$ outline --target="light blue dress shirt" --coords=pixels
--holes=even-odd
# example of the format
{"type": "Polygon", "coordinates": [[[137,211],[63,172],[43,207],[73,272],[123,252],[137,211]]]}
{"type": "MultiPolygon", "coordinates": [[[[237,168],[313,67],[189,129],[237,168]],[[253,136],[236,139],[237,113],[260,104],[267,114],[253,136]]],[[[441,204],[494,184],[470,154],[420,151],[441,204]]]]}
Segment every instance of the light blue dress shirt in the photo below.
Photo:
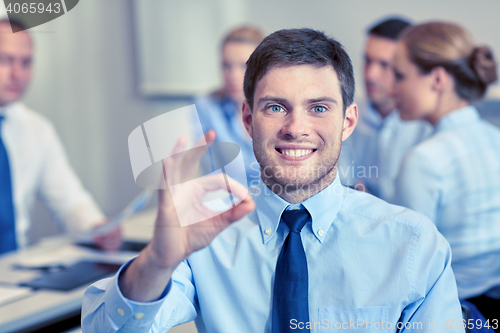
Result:
{"type": "Polygon", "coordinates": [[[399,117],[399,113],[396,109],[384,118],[374,109],[370,106],[363,106],[361,103],[360,107],[358,124],[351,136],[343,143],[339,163],[338,172],[344,185],[353,186],[357,179],[363,181],[368,192],[384,200],[390,201],[394,194],[395,182],[403,157],[410,149],[430,135],[433,127],[422,121],[404,121],[399,117]]]}
{"type": "MultiPolygon", "coordinates": [[[[312,332],[337,331],[346,332],[397,332],[397,324],[408,327],[399,332],[463,332],[461,328],[445,329],[444,325],[461,322],[461,312],[454,275],[451,269],[451,251],[447,242],[427,218],[405,208],[388,204],[371,195],[343,187],[338,178],[327,188],[301,203],[313,216],[303,229],[301,235],[307,259],[309,276],[309,307],[312,332]],[[438,329],[429,329],[429,325],[438,325],[438,329]]],[[[275,266],[288,229],[280,220],[281,213],[290,205],[261,183],[252,189],[256,205],[254,211],[219,234],[208,247],[194,253],[178,267],[165,291],[166,296],[155,302],[141,303],[127,300],[119,290],[117,276],[96,282],[85,293],[82,312],[83,332],[163,332],[175,325],[195,320],[199,332],[271,332],[272,300],[275,266]]],[[[292,321],[291,327],[301,325],[292,321]]]]}
{"type": "MultiPolygon", "coordinates": [[[[240,147],[245,165],[248,185],[250,186],[258,183],[260,179],[260,166],[255,157],[253,150],[252,139],[243,127],[241,120],[241,112],[238,111],[235,103],[231,99],[215,93],[210,95],[197,98],[194,102],[197,108],[202,127],[204,133],[211,129],[215,130],[217,134],[216,142],[229,142],[237,144],[240,147]]],[[[213,171],[208,165],[208,172],[213,171]]]]}
{"type": "Polygon", "coordinates": [[[456,276],[460,299],[464,299],[482,294],[494,287],[500,287],[500,129],[482,120],[475,107],[469,106],[449,113],[436,124],[435,132],[431,137],[414,148],[405,158],[397,183],[395,202],[415,210],[429,217],[451,245],[453,256],[452,266],[456,276]]]}

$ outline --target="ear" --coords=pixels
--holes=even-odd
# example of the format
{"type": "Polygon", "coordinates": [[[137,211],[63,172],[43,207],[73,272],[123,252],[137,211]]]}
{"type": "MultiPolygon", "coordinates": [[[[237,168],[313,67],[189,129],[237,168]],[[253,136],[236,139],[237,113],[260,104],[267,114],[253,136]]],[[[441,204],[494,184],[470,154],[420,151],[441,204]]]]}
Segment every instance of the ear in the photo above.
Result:
{"type": "Polygon", "coordinates": [[[351,135],[357,124],[358,118],[358,111],[357,104],[353,103],[349,106],[348,106],[345,112],[344,122],[342,136],[342,141],[344,141],[351,135]]]}
{"type": "Polygon", "coordinates": [[[252,121],[253,115],[248,102],[249,101],[245,100],[242,105],[242,117],[243,123],[248,133],[253,140],[253,132],[252,121]]]}
{"type": "Polygon", "coordinates": [[[432,69],[430,73],[432,82],[432,90],[435,91],[440,92],[444,91],[449,82],[449,75],[447,71],[442,67],[439,66],[432,69]]]}

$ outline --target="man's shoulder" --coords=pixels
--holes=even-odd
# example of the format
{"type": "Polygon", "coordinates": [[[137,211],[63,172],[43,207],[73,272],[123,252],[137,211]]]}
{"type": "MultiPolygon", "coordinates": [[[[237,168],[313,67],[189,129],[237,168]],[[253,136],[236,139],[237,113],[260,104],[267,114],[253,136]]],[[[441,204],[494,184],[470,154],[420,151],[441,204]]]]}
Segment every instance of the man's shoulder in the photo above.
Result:
{"type": "Polygon", "coordinates": [[[46,117],[30,108],[23,103],[17,101],[12,107],[15,114],[16,119],[17,119],[22,123],[26,125],[33,126],[42,129],[48,129],[52,130],[53,126],[51,122],[46,117]]]}
{"type": "Polygon", "coordinates": [[[345,191],[344,200],[342,208],[346,214],[353,214],[362,219],[368,223],[372,223],[379,224],[383,222],[391,223],[393,225],[398,225],[418,229],[426,228],[433,225],[431,221],[426,216],[404,207],[391,204],[370,194],[360,191],[354,190],[350,188],[346,188],[345,191]]]}
{"type": "Polygon", "coordinates": [[[212,108],[220,108],[222,101],[222,97],[219,92],[214,92],[209,94],[196,96],[193,101],[197,108],[203,109],[212,108]]]}

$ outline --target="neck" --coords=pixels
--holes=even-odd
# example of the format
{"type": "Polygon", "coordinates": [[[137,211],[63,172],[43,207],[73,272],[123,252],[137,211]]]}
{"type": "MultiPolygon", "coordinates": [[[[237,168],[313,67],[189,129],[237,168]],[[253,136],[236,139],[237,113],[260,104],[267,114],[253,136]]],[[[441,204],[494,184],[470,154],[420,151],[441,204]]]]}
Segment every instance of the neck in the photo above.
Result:
{"type": "Polygon", "coordinates": [[[383,104],[376,104],[372,103],[372,107],[380,114],[382,118],[384,118],[392,112],[395,108],[395,104],[393,101],[383,104]]]}
{"type": "Polygon", "coordinates": [[[333,182],[337,173],[337,164],[333,168],[321,178],[309,184],[299,184],[298,182],[294,182],[285,184],[280,183],[273,177],[262,177],[264,184],[277,195],[286,201],[293,204],[300,203],[315,195],[323,190],[333,182]]]}
{"type": "Polygon", "coordinates": [[[435,127],[441,118],[442,118],[455,110],[468,106],[470,103],[462,99],[455,95],[450,96],[444,96],[439,100],[437,109],[429,115],[426,119],[431,125],[435,127]]]}
{"type": "Polygon", "coordinates": [[[242,105],[244,101],[242,100],[232,100],[234,101],[236,105],[236,109],[238,113],[241,113],[242,109],[242,105]]]}

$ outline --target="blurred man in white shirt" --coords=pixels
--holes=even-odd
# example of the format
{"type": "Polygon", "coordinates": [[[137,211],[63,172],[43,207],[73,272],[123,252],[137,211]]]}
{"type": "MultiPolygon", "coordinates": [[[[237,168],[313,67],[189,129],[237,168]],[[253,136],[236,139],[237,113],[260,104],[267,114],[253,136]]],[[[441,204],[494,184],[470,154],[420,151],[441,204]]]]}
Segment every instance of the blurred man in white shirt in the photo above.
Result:
{"type": "MultiPolygon", "coordinates": [[[[0,253],[11,251],[29,245],[28,232],[31,225],[30,212],[37,197],[42,201],[65,231],[76,235],[89,232],[107,220],[89,193],[85,190],[68,162],[60,141],[52,125],[46,118],[30,109],[19,101],[29,84],[32,73],[33,43],[30,36],[26,30],[14,34],[8,20],[3,18],[0,22],[0,147],[3,151],[3,158],[0,163],[0,182],[3,189],[0,194],[0,238],[4,245],[0,247],[0,253]]],[[[114,250],[121,246],[121,234],[119,229],[115,229],[103,236],[94,237],[94,241],[101,249],[114,250]]]]}

